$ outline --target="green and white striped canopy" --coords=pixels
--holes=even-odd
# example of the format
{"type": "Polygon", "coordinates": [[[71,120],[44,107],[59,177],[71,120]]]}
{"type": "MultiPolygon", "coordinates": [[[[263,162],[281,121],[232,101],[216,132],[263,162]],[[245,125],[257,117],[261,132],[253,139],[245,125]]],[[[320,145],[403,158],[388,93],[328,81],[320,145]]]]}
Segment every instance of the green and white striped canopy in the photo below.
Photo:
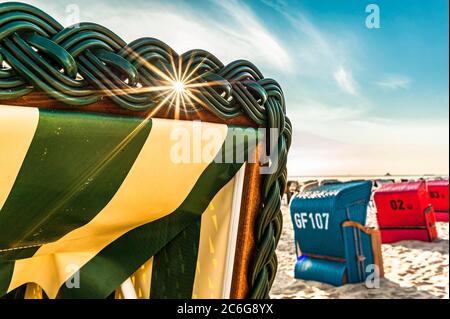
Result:
{"type": "Polygon", "coordinates": [[[0,105],[0,297],[25,284],[34,283],[43,289],[49,298],[106,298],[131,276],[139,297],[166,298],[223,297],[226,260],[229,256],[232,202],[235,195],[236,176],[243,163],[221,163],[213,160],[230,147],[241,148],[248,152],[254,143],[243,142],[250,136],[256,141],[257,131],[218,124],[188,121],[111,116],[0,105]],[[182,151],[175,143],[186,142],[191,152],[187,161],[173,161],[182,151]],[[79,277],[79,287],[69,287],[65,282],[73,278],[75,272],[79,277]],[[199,149],[204,156],[196,160],[199,149]],[[247,138],[232,138],[241,134],[247,138]]]}

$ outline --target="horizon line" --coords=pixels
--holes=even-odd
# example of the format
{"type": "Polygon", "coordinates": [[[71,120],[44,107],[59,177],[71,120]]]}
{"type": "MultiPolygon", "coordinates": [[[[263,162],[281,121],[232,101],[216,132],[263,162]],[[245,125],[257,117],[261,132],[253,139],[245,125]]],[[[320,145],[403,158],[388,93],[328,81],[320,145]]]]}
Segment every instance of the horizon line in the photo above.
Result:
{"type": "Polygon", "coordinates": [[[338,174],[332,175],[334,174],[320,175],[288,175],[288,178],[301,177],[301,178],[306,177],[363,177],[361,176],[368,177],[400,177],[417,176],[438,177],[442,177],[449,176],[449,172],[444,174],[388,174],[390,175],[382,174],[338,174]]]}

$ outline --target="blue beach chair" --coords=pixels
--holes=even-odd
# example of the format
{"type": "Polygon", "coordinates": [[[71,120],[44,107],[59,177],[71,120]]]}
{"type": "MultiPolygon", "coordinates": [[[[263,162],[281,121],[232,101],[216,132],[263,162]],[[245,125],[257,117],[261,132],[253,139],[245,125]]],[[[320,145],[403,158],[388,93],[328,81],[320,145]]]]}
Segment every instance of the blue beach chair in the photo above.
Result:
{"type": "Polygon", "coordinates": [[[292,201],[290,208],[292,220],[294,226],[297,261],[295,267],[295,277],[299,279],[320,281],[338,286],[348,283],[364,282],[368,276],[376,271],[380,277],[383,276],[380,235],[378,230],[365,227],[368,203],[370,198],[372,185],[370,181],[352,182],[322,185],[308,189],[295,197],[292,201]]]}

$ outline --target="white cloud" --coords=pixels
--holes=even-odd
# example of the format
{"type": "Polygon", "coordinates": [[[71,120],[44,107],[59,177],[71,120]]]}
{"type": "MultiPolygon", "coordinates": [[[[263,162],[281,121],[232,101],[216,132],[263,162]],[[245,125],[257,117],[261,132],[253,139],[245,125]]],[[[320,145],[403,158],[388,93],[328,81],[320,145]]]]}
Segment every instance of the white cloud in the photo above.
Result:
{"type": "Polygon", "coordinates": [[[405,89],[409,89],[411,82],[411,81],[408,77],[404,76],[391,76],[381,81],[375,82],[375,84],[387,89],[394,90],[405,89]]]}
{"type": "Polygon", "coordinates": [[[140,3],[139,11],[134,7],[123,4],[110,5],[106,2],[95,2],[84,0],[63,0],[59,2],[47,2],[32,0],[24,0],[50,13],[60,22],[65,23],[66,5],[73,2],[79,4],[81,20],[94,22],[106,26],[125,40],[129,42],[141,37],[153,37],[162,40],[179,53],[194,49],[204,49],[215,55],[226,64],[235,60],[244,59],[252,61],[255,65],[264,69],[276,70],[286,73],[296,71],[292,67],[292,60],[287,51],[276,36],[270,32],[249,7],[243,3],[235,1],[218,1],[211,2],[201,10],[187,3],[176,3],[160,1],[140,3]],[[219,17],[207,10],[215,10],[221,12],[219,17]]]}
{"type": "MultiPolygon", "coordinates": [[[[294,69],[291,67],[292,61],[285,48],[283,48],[279,41],[258,19],[250,9],[244,3],[235,1],[223,1],[217,0],[216,3],[224,9],[231,19],[228,23],[218,25],[228,34],[235,38],[241,44],[237,47],[242,53],[242,49],[254,56],[253,59],[262,63],[273,66],[284,72],[290,72],[294,69]]],[[[219,38],[218,41],[223,40],[219,38]]]]}
{"type": "Polygon", "coordinates": [[[284,0],[262,0],[262,4],[263,3],[268,6],[278,11],[282,11],[286,9],[287,5],[286,1],[284,0]]]}
{"type": "Polygon", "coordinates": [[[334,74],[334,77],[336,81],[341,88],[342,89],[348,93],[356,96],[357,94],[356,82],[354,80],[351,73],[350,72],[346,70],[341,66],[334,74]]]}
{"type": "Polygon", "coordinates": [[[357,49],[354,45],[360,43],[359,39],[355,39],[354,35],[350,33],[334,32],[329,32],[322,28],[301,8],[294,11],[288,7],[284,0],[263,0],[264,3],[279,13],[286,22],[291,26],[285,34],[289,42],[289,46],[292,56],[295,56],[294,64],[300,75],[305,75],[317,78],[330,78],[336,69],[345,64],[348,69],[356,66],[356,60],[352,54],[357,49]]]}
{"type": "Polygon", "coordinates": [[[330,43],[336,43],[330,41],[325,33],[320,31],[318,27],[305,15],[299,12],[292,12],[281,9],[278,9],[285,18],[293,28],[291,32],[295,35],[291,42],[291,51],[295,53],[295,61],[296,67],[301,75],[317,78],[329,78],[331,70],[335,69],[337,65],[341,64],[341,58],[347,55],[330,43]]]}
{"type": "Polygon", "coordinates": [[[404,121],[379,118],[369,120],[354,120],[323,124],[322,131],[311,133],[311,130],[296,132],[293,138],[292,150],[289,155],[288,166],[289,175],[330,175],[351,174],[358,175],[391,173],[396,174],[448,174],[449,156],[449,150],[448,123],[446,119],[427,123],[419,120],[404,121]]]}
{"type": "Polygon", "coordinates": [[[364,105],[355,104],[350,106],[336,101],[332,103],[325,102],[314,99],[305,98],[297,101],[297,113],[290,109],[289,115],[291,119],[295,119],[302,123],[307,127],[316,125],[315,122],[320,121],[321,123],[328,122],[358,119],[366,110],[364,105]]]}
{"type": "Polygon", "coordinates": [[[296,55],[293,63],[299,77],[298,82],[298,88],[292,86],[290,91],[286,90],[287,100],[290,106],[288,110],[291,114],[301,110],[301,118],[305,116],[316,122],[327,120],[338,120],[361,115],[369,109],[371,103],[359,94],[360,86],[353,75],[353,71],[358,69],[357,59],[353,57],[355,41],[354,36],[347,34],[331,33],[323,29],[303,10],[291,11],[283,0],[264,0],[265,4],[278,12],[291,25],[291,31],[285,35],[291,44],[289,48],[292,56],[296,55]],[[296,110],[291,110],[293,105],[296,110]]]}

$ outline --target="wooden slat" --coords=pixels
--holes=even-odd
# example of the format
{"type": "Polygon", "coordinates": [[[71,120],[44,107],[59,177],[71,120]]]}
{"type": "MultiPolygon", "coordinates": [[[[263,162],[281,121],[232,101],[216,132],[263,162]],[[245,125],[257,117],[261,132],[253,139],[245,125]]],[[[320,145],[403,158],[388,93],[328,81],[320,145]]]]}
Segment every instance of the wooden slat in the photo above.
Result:
{"type": "MultiPolygon", "coordinates": [[[[105,98],[94,104],[83,106],[70,106],[51,98],[40,92],[33,92],[18,99],[10,100],[0,100],[0,104],[19,106],[31,106],[45,109],[66,110],[77,112],[85,112],[109,114],[123,115],[137,117],[145,117],[175,119],[173,112],[170,111],[170,107],[168,106],[163,107],[153,114],[151,110],[143,111],[133,111],[122,108],[118,106],[107,98],[105,98]]],[[[234,125],[248,127],[258,127],[247,116],[241,115],[226,121],[219,118],[205,109],[204,111],[195,113],[181,114],[176,119],[185,120],[197,120],[214,123],[221,123],[229,125],[234,125]]]]}
{"type": "Polygon", "coordinates": [[[248,274],[248,270],[255,247],[254,235],[254,224],[261,205],[261,195],[260,191],[261,181],[260,168],[259,164],[247,164],[246,169],[242,200],[238,234],[234,265],[233,277],[230,298],[235,299],[242,299],[247,297],[249,291],[248,274]]]}

